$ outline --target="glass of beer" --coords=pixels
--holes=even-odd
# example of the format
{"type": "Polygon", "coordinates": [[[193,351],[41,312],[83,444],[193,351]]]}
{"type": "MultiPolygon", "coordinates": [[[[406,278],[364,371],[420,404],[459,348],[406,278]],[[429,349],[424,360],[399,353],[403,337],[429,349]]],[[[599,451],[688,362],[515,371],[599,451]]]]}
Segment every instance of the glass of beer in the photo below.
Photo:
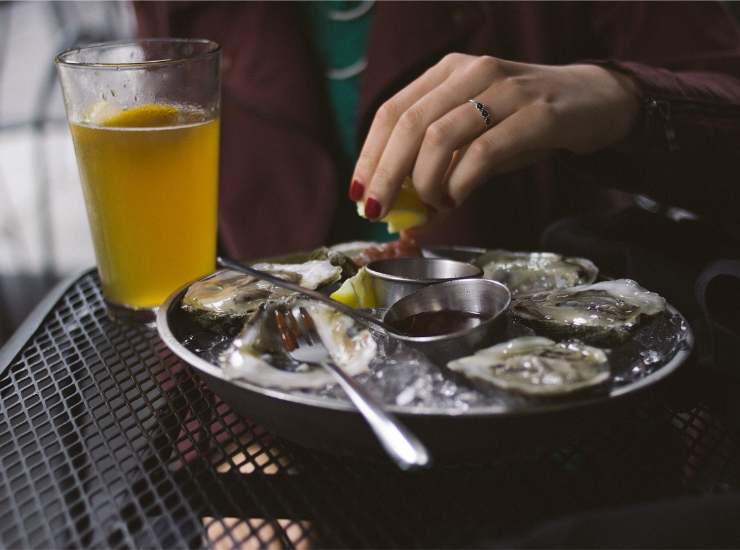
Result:
{"type": "Polygon", "coordinates": [[[215,270],[219,150],[220,46],[208,40],[153,39],[101,44],[67,50],[56,57],[88,215],[102,288],[110,316],[119,320],[152,321],[157,308],[177,287],[215,270]]]}

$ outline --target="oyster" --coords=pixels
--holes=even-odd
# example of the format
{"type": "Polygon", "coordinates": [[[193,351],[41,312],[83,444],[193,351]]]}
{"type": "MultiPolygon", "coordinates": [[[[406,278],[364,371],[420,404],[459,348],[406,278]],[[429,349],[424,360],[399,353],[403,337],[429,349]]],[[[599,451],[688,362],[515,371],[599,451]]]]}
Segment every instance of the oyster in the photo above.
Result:
{"type": "Polygon", "coordinates": [[[341,278],[342,272],[342,267],[333,264],[330,259],[314,259],[301,263],[291,264],[269,263],[259,263],[252,265],[256,269],[268,272],[278,277],[295,283],[307,289],[315,289],[321,286],[335,282],[341,278]]]}
{"type": "MultiPolygon", "coordinates": [[[[293,294],[262,280],[233,271],[225,270],[216,273],[191,285],[182,300],[182,309],[194,314],[199,323],[217,332],[232,334],[240,329],[245,321],[255,314],[260,306],[270,299],[277,299],[293,294]]],[[[312,260],[298,264],[257,263],[253,267],[266,271],[307,288],[312,289],[337,281],[341,276],[342,268],[334,265],[328,260],[312,260]]]]}
{"type": "Polygon", "coordinates": [[[327,249],[332,252],[341,253],[351,257],[358,254],[371,247],[376,247],[383,244],[375,241],[354,241],[350,242],[340,243],[331,246],[327,249]]]}
{"type": "Polygon", "coordinates": [[[531,328],[549,335],[578,337],[589,343],[600,345],[610,345],[625,341],[633,329],[645,319],[665,311],[666,303],[662,297],[639,286],[634,280],[620,279],[549,291],[521,297],[514,302],[512,308],[513,315],[531,328]]]}
{"type": "Polygon", "coordinates": [[[368,365],[377,352],[377,346],[368,329],[359,326],[349,317],[326,305],[313,301],[288,298],[281,303],[264,303],[258,313],[222,355],[220,361],[225,376],[230,379],[240,379],[263,386],[287,389],[321,387],[335,382],[333,376],[319,365],[293,364],[284,351],[280,331],[274,317],[276,307],[284,305],[293,309],[302,308],[310,315],[320,339],[335,363],[352,376],[368,370],[368,365]]]}
{"type": "Polygon", "coordinates": [[[601,349],[588,346],[576,340],[557,343],[544,337],[521,337],[477,352],[473,355],[448,362],[448,368],[472,378],[483,380],[503,389],[530,395],[545,396],[554,396],[568,394],[603,383],[611,376],[606,355],[601,349]]]}
{"type": "MultiPolygon", "coordinates": [[[[358,267],[352,259],[350,254],[343,249],[341,244],[334,247],[322,247],[312,251],[309,255],[308,260],[327,260],[333,265],[341,268],[341,276],[342,280],[346,279],[355,275],[358,271],[358,267]]],[[[351,245],[352,243],[347,243],[351,245]]]]}
{"type": "Polygon", "coordinates": [[[492,250],[477,258],[474,263],[483,269],[485,278],[496,280],[506,285],[514,296],[554,289],[592,283],[598,275],[598,269],[591,261],[581,258],[572,258],[564,257],[559,254],[544,252],[512,252],[505,250],[492,250]]]}

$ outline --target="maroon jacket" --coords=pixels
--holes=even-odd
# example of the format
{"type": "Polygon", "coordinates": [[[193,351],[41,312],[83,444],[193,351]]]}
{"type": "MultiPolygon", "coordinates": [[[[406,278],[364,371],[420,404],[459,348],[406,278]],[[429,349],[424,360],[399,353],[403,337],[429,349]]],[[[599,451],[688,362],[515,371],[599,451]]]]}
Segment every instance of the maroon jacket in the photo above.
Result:
{"type": "MultiPolygon", "coordinates": [[[[740,240],[740,30],[725,8],[717,3],[403,3],[377,2],[369,38],[368,67],[363,76],[359,110],[360,136],[364,137],[377,106],[451,50],[533,63],[560,64],[591,60],[634,76],[646,105],[629,152],[607,151],[587,156],[562,155],[537,167],[499,178],[475,192],[461,208],[428,229],[428,241],[506,247],[535,247],[540,233],[548,223],[566,214],[601,208],[612,198],[604,189],[617,188],[649,194],[658,200],[698,212],[740,240]]],[[[349,182],[341,168],[322,77],[296,6],[288,3],[137,3],[141,35],[212,38],[223,46],[222,155],[220,222],[221,241],[229,253],[243,258],[314,247],[326,242],[338,204],[349,182]]]]}

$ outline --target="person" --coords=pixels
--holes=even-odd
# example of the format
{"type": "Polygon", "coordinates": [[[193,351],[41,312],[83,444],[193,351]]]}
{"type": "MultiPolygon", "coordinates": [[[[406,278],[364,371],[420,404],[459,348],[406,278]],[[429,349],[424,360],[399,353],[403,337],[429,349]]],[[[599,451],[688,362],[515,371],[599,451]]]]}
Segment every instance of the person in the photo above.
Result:
{"type": "MultiPolygon", "coordinates": [[[[740,149],[740,28],[724,4],[713,2],[527,2],[336,2],[297,3],[135,2],[140,36],[205,37],[219,42],[223,48],[222,133],[219,233],[221,251],[238,258],[263,257],[353,239],[387,240],[383,224],[371,224],[356,215],[355,201],[361,201],[369,219],[385,215],[404,178],[410,174],[422,199],[437,212],[429,224],[413,231],[420,243],[472,245],[520,250],[546,249],[590,258],[607,274],[632,277],[674,303],[702,331],[719,336],[705,339],[708,348],[732,348],[736,341],[726,337],[732,301],[708,299],[719,277],[722,297],[740,284],[740,271],[727,270],[740,253],[740,201],[737,154],[740,149]]],[[[729,332],[740,342],[740,322],[730,322],[729,332]]]]}
{"type": "MultiPolygon", "coordinates": [[[[740,28],[724,4],[716,2],[490,2],[135,3],[141,36],[203,37],[217,41],[223,48],[221,183],[219,221],[221,250],[237,258],[262,257],[349,239],[388,237],[356,214],[355,202],[360,201],[368,219],[386,215],[405,177],[410,175],[420,196],[436,213],[430,223],[413,231],[420,243],[470,245],[518,250],[545,249],[589,257],[608,275],[631,277],[662,294],[688,316],[699,337],[704,380],[727,380],[728,407],[738,409],[740,385],[736,351],[740,342],[740,28]]],[[[656,532],[655,546],[682,544],[670,520],[675,510],[635,511],[656,532]]],[[[570,545],[590,544],[580,526],[594,526],[581,518],[564,528],[570,545]]],[[[644,545],[644,537],[616,522],[630,545],[644,545]]],[[[566,537],[547,532],[536,541],[553,546],[566,537]]],[[[703,523],[707,532],[719,524],[714,515],[703,523]]]]}
{"type": "Polygon", "coordinates": [[[725,232],[740,238],[732,165],[740,137],[740,33],[735,21],[720,3],[375,3],[358,20],[322,22],[315,12],[355,6],[352,2],[310,4],[143,2],[136,5],[141,36],[200,36],[218,41],[223,47],[221,241],[224,251],[239,257],[257,257],[316,246],[331,241],[367,236],[367,228],[344,196],[352,178],[364,186],[362,197],[372,199],[369,214],[385,214],[404,174],[412,174],[423,198],[442,213],[419,237],[423,242],[525,248],[537,247],[542,230],[559,218],[625,202],[625,195],[604,190],[620,188],[704,214],[725,232]],[[342,86],[327,76],[342,54],[358,56],[367,66],[342,86]],[[467,100],[475,97],[491,107],[491,129],[467,100]],[[456,150],[454,169],[446,174],[452,151],[456,150]]]}

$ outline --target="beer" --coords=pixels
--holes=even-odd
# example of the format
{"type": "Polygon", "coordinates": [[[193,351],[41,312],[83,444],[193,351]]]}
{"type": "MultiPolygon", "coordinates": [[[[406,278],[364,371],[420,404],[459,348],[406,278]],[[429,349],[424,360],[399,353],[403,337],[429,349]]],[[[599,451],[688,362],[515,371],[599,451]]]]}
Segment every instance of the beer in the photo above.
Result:
{"type": "Polygon", "coordinates": [[[215,267],[216,246],[219,121],[195,109],[169,105],[151,104],[131,108],[112,115],[95,124],[72,123],[71,128],[103,291],[109,302],[135,308],[151,308],[159,306],[170,293],[186,282],[213,271],[215,267]]]}

